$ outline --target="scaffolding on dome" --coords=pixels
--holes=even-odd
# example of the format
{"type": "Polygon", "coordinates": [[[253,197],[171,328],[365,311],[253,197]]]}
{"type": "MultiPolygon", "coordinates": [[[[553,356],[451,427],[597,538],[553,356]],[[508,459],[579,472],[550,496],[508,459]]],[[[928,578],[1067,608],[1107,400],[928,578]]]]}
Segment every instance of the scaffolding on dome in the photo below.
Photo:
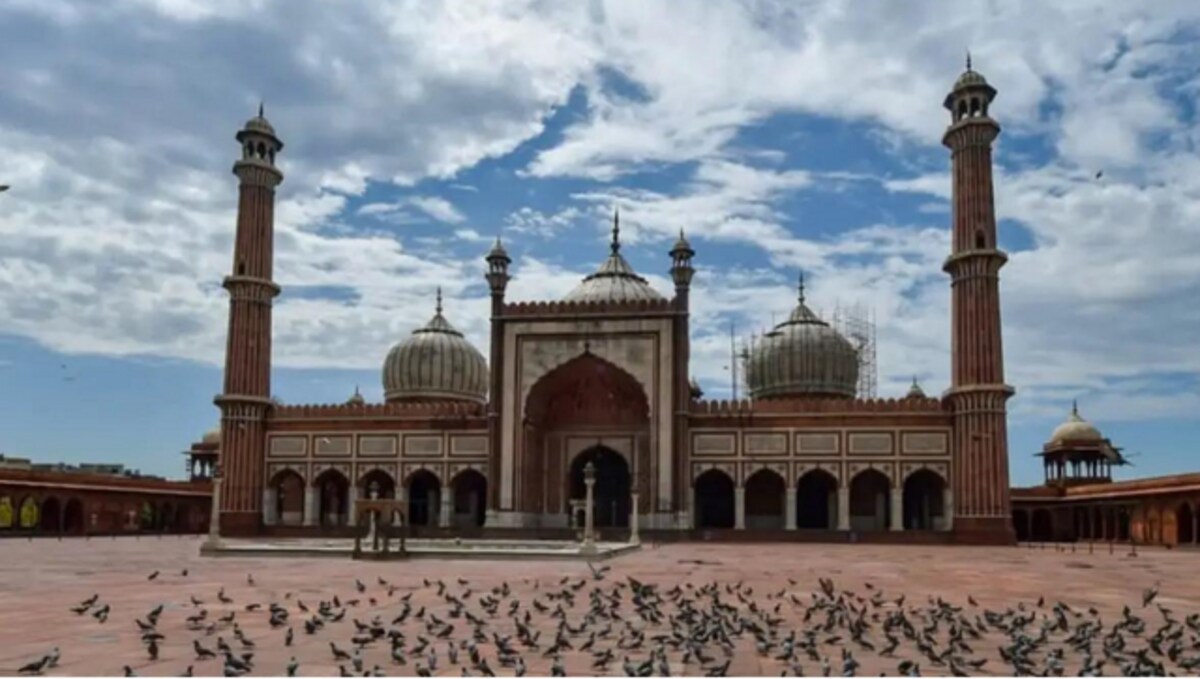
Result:
{"type": "Polygon", "coordinates": [[[849,306],[836,305],[831,324],[836,329],[853,344],[858,353],[858,375],[857,398],[876,398],[878,385],[876,355],[876,327],[873,309],[860,302],[849,306]]]}

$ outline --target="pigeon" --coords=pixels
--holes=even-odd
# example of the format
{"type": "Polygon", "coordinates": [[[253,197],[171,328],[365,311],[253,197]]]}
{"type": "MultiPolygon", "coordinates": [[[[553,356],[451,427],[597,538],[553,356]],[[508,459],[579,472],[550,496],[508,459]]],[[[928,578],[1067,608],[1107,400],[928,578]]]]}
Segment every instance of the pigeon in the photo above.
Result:
{"type": "Polygon", "coordinates": [[[286,668],[286,676],[291,677],[295,677],[297,672],[299,668],[299,664],[295,656],[292,656],[286,668]]]}
{"type": "Polygon", "coordinates": [[[131,677],[138,676],[134,670],[128,665],[123,665],[123,672],[125,677],[131,677]]]}
{"type": "Polygon", "coordinates": [[[193,667],[192,665],[188,665],[184,672],[179,676],[186,677],[194,677],[193,667]]]}
{"type": "Polygon", "coordinates": [[[18,669],[18,674],[27,674],[40,675],[46,667],[51,657],[47,655],[25,665],[18,669]]]}
{"type": "Polygon", "coordinates": [[[1158,595],[1158,587],[1152,587],[1144,590],[1142,597],[1143,607],[1147,607],[1158,595]]]}
{"type": "Polygon", "coordinates": [[[198,660],[202,660],[216,657],[216,653],[213,651],[204,647],[199,640],[193,640],[193,647],[198,660]]]}
{"type": "Polygon", "coordinates": [[[148,581],[152,581],[156,579],[159,575],[159,572],[160,571],[156,570],[150,574],[147,579],[148,581]]]}

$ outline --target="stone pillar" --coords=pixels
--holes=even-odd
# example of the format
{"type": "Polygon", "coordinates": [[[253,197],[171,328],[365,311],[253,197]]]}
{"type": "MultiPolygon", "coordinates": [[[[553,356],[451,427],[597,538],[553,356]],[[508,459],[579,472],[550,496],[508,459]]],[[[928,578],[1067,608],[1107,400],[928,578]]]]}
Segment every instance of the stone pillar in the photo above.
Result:
{"type": "Polygon", "coordinates": [[[740,485],[735,488],[735,524],[734,528],[738,530],[745,530],[745,491],[744,486],[740,485]]]}
{"type": "Polygon", "coordinates": [[[697,519],[695,507],[695,492],[694,485],[689,484],[687,491],[686,504],[686,527],[692,529],[697,528],[697,519]]]}
{"type": "Polygon", "coordinates": [[[264,524],[268,526],[272,526],[280,523],[277,508],[277,489],[272,487],[263,488],[263,510],[264,524]]]}
{"type": "Polygon", "coordinates": [[[594,487],[595,483],[594,474],[594,467],[590,461],[585,467],[585,513],[584,540],[581,551],[585,553],[593,553],[596,549],[594,538],[594,487]]]}
{"type": "Polygon", "coordinates": [[[635,489],[631,494],[630,538],[632,544],[640,544],[639,527],[639,513],[638,508],[639,498],[639,494],[635,489]]]}
{"type": "Polygon", "coordinates": [[[899,531],[903,530],[903,494],[901,488],[892,488],[890,494],[890,502],[891,506],[890,517],[890,531],[899,531]]]}
{"type": "Polygon", "coordinates": [[[443,528],[448,528],[452,526],[454,505],[453,500],[453,495],[444,489],[440,494],[440,510],[439,525],[443,528]]]}
{"type": "Polygon", "coordinates": [[[209,531],[205,546],[209,548],[219,548],[221,545],[220,534],[220,514],[221,492],[222,479],[220,475],[214,475],[212,483],[213,491],[212,495],[209,531]]]}
{"type": "Polygon", "coordinates": [[[353,526],[357,525],[357,502],[360,496],[361,490],[357,485],[350,484],[348,491],[349,497],[348,496],[347,507],[348,515],[343,522],[344,525],[353,526]]]}
{"type": "Polygon", "coordinates": [[[794,487],[788,487],[785,496],[785,529],[790,531],[796,529],[797,518],[796,514],[797,494],[797,489],[794,487]]]}
{"type": "Polygon", "coordinates": [[[943,487],[943,521],[942,530],[952,530],[954,519],[954,495],[952,489],[948,483],[943,487]]]}
{"type": "Polygon", "coordinates": [[[851,527],[850,520],[850,496],[849,487],[844,484],[838,485],[837,494],[837,530],[842,531],[849,531],[851,527]]]}
{"type": "Polygon", "coordinates": [[[318,506],[318,501],[317,490],[312,484],[306,484],[304,494],[304,516],[303,525],[308,526],[317,526],[319,522],[317,514],[318,506]]]}

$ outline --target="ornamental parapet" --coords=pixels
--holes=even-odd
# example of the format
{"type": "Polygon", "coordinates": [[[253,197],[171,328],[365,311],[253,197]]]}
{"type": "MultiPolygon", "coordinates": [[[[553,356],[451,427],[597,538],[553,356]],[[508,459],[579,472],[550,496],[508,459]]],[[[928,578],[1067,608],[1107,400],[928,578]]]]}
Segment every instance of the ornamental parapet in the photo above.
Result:
{"type": "Polygon", "coordinates": [[[344,403],[340,404],[321,404],[275,405],[272,414],[272,419],[356,418],[369,418],[388,417],[434,419],[465,419],[475,417],[483,417],[485,413],[485,405],[481,403],[467,402],[443,402],[402,402],[363,404],[344,403]]]}
{"type": "Polygon", "coordinates": [[[944,415],[949,412],[947,406],[937,398],[905,397],[900,398],[845,399],[831,398],[804,398],[757,400],[740,399],[735,401],[727,400],[696,400],[691,402],[690,413],[700,415],[732,416],[786,414],[830,413],[834,414],[849,413],[910,413],[944,415]]]}
{"type": "Polygon", "coordinates": [[[582,301],[543,301],[506,303],[503,308],[503,315],[514,317],[545,316],[566,316],[626,313],[645,314],[664,314],[675,313],[677,310],[672,300],[640,300],[618,301],[604,300],[582,301]]]}

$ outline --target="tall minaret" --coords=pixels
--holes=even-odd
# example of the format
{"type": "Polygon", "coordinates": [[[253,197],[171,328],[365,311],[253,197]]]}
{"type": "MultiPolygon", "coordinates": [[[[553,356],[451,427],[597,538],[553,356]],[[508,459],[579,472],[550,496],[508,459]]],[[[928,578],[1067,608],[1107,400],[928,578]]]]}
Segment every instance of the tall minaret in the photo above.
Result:
{"type": "Polygon", "coordinates": [[[952,472],[953,528],[965,542],[1010,543],[1015,539],[1011,522],[1008,463],[1006,402],[1015,391],[1004,380],[999,283],[999,271],[1008,257],[998,249],[993,189],[991,147],[1001,128],[989,115],[989,107],[997,92],[971,67],[969,55],[966,68],[943,103],[953,116],[942,143],[951,149],[953,206],[952,252],[942,268],[952,277],[952,385],[946,395],[953,412],[954,431],[952,472]]]}
{"type": "Polygon", "coordinates": [[[503,317],[506,288],[510,279],[508,268],[511,261],[498,236],[494,246],[486,257],[487,271],[485,275],[491,294],[491,326],[489,372],[490,379],[487,410],[487,422],[489,447],[488,478],[492,480],[488,488],[488,512],[496,512],[501,509],[499,501],[500,491],[502,435],[501,416],[503,411],[504,333],[503,317]]]}
{"type": "MultiPolygon", "coordinates": [[[[672,259],[671,273],[675,286],[672,350],[673,362],[672,371],[673,439],[674,445],[673,458],[671,510],[675,513],[675,519],[678,525],[691,525],[684,513],[688,505],[687,499],[691,491],[691,478],[688,473],[689,439],[688,421],[690,416],[691,386],[689,373],[690,353],[690,284],[694,275],[692,260],[695,253],[681,229],[678,239],[669,253],[672,259]]],[[[650,512],[661,512],[667,508],[661,506],[649,508],[650,512]]],[[[642,493],[640,497],[649,497],[649,493],[642,493]]],[[[652,481],[647,479],[640,482],[648,484],[652,481]]]]}
{"type": "Polygon", "coordinates": [[[281,289],[272,281],[275,189],[284,178],[275,165],[275,156],[284,146],[266,119],[260,106],[258,115],[248,121],[236,136],[243,153],[232,169],[240,180],[239,199],[232,274],[222,281],[231,296],[223,393],[214,399],[222,413],[220,460],[222,479],[220,503],[220,530],[225,535],[252,535],[261,526],[266,438],[266,418],[271,405],[270,377],[272,330],[272,302],[281,289]]]}

